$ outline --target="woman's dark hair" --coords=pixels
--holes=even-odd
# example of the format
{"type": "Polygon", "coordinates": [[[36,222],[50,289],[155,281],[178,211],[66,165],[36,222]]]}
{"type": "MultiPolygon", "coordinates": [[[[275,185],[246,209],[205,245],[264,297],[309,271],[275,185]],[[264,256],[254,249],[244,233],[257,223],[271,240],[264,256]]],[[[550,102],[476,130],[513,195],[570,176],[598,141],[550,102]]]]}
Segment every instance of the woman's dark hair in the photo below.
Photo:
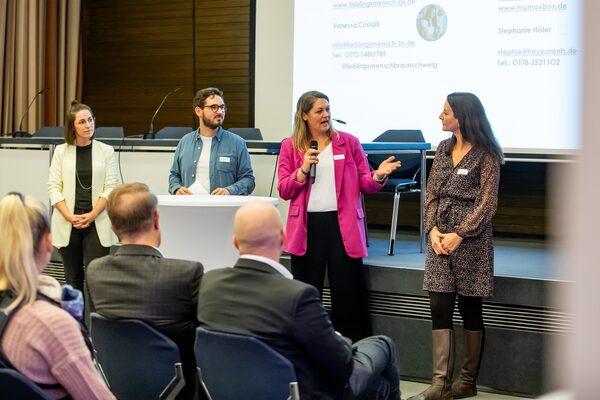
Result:
{"type": "Polygon", "coordinates": [[[85,104],[81,103],[80,104],[77,100],[73,100],[69,109],[65,123],[64,132],[64,138],[66,143],[70,145],[75,145],[76,142],[75,137],[75,116],[77,112],[84,110],[88,110],[93,117],[95,117],[90,107],[85,104]]]}
{"type": "MultiPolygon", "coordinates": [[[[478,97],[471,93],[461,92],[452,93],[447,96],[447,101],[459,123],[460,132],[464,140],[472,145],[474,148],[483,150],[494,157],[500,164],[504,164],[504,157],[501,149],[496,139],[481,102],[478,97]]],[[[448,150],[449,152],[457,142],[453,135],[451,144],[448,150]]]]}

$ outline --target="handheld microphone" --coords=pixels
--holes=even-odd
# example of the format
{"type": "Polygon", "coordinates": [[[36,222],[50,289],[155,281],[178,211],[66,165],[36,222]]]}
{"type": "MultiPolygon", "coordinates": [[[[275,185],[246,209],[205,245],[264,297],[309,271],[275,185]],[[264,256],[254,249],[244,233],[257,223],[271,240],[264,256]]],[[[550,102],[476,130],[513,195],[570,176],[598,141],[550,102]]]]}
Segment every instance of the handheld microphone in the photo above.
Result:
{"type": "Polygon", "coordinates": [[[162,100],[160,104],[156,110],[151,120],[149,128],[149,131],[147,135],[148,137],[152,137],[154,132],[153,131],[153,122],[159,111],[162,107],[168,97],[172,94],[177,92],[182,88],[180,87],[176,87],[165,95],[162,100]]]}
{"type": "Polygon", "coordinates": [[[338,119],[336,119],[332,118],[332,120],[338,123],[343,124],[345,125],[346,123],[345,121],[338,119]]]}
{"type": "Polygon", "coordinates": [[[48,88],[44,88],[36,93],[36,94],[28,106],[20,121],[18,131],[14,132],[12,136],[15,137],[19,137],[32,136],[28,133],[30,132],[23,131],[22,125],[23,125],[24,120],[32,106],[38,97],[39,95],[44,94],[48,91],[48,88]]]}
{"type": "MultiPolygon", "coordinates": [[[[313,182],[314,184],[316,177],[316,164],[311,164],[309,176],[312,184],[313,182]]],[[[311,140],[310,143],[310,147],[311,149],[318,150],[318,142],[315,140],[311,140]]]]}

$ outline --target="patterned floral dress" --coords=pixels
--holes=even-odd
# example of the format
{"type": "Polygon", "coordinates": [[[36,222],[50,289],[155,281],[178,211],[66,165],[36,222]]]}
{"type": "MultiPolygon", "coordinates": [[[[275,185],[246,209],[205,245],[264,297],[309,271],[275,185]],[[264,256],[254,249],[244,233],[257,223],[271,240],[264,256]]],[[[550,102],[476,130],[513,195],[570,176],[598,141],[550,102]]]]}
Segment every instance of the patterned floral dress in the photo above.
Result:
{"type": "Polygon", "coordinates": [[[500,169],[499,162],[491,155],[480,149],[471,149],[455,167],[452,163],[452,158],[449,149],[451,138],[441,142],[437,149],[428,181],[425,208],[425,227],[427,233],[435,226],[442,233],[455,232],[464,239],[459,247],[449,255],[436,255],[432,248],[429,237],[425,268],[423,290],[436,292],[455,292],[464,296],[488,297],[493,295],[493,273],[494,256],[491,220],[496,211],[500,169]]]}

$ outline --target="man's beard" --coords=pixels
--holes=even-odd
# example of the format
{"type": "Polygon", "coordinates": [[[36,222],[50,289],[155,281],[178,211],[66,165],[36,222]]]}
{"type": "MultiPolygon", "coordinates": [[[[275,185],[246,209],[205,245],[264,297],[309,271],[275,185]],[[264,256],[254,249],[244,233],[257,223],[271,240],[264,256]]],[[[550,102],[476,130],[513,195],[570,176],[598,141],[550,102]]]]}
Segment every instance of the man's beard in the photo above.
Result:
{"type": "Polygon", "coordinates": [[[222,118],[220,122],[214,123],[213,124],[212,120],[205,117],[203,117],[203,124],[207,127],[211,129],[216,129],[221,126],[222,126],[223,118],[222,118]]]}

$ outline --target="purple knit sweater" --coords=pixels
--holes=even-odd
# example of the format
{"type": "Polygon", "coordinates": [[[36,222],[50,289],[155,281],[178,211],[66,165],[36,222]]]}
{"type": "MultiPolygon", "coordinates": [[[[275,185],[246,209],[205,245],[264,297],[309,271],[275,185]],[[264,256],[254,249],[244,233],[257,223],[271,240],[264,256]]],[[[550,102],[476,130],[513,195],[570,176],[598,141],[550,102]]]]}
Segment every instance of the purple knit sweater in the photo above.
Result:
{"type": "MultiPolygon", "coordinates": [[[[12,319],[6,329],[1,345],[4,352],[15,368],[32,380],[39,383],[52,384],[59,383],[68,393],[74,399],[111,399],[115,398],[98,374],[91,360],[90,353],[83,340],[77,322],[65,311],[44,301],[37,300],[31,305],[23,306],[12,319]]],[[[44,390],[50,397],[59,398],[66,396],[66,392],[60,389],[44,390]]]]}

